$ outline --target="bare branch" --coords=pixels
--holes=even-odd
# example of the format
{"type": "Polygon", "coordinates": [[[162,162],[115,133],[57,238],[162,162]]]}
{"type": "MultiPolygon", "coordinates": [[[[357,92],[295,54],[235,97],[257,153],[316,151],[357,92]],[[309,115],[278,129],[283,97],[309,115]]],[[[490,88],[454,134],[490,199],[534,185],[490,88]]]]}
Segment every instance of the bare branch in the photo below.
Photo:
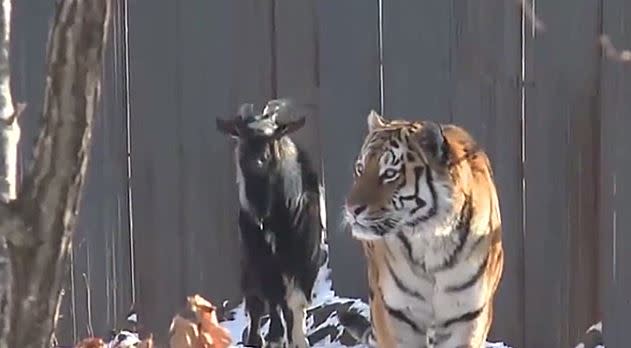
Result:
{"type": "Polygon", "coordinates": [[[87,325],[88,337],[90,337],[94,336],[94,331],[92,322],[91,301],[91,293],[89,284],[86,273],[82,273],[83,278],[84,280],[86,291],[86,296],[87,318],[88,322],[87,325]]]}
{"type": "Polygon", "coordinates": [[[517,0],[526,18],[532,26],[535,31],[541,32],[546,30],[546,27],[542,20],[541,21],[535,13],[535,8],[529,0],[517,0]]]}
{"type": "MultiPolygon", "coordinates": [[[[57,325],[58,320],[60,317],[61,305],[63,301],[63,297],[65,296],[65,290],[62,288],[59,295],[59,300],[56,307],[54,317],[54,327],[58,326],[57,325]]],[[[58,341],[57,337],[54,331],[53,332],[51,339],[51,343],[52,347],[57,347],[59,342],[58,341]]]]}
{"type": "Polygon", "coordinates": [[[10,86],[9,44],[10,32],[11,0],[2,0],[0,15],[0,201],[7,203],[16,198],[17,162],[17,147],[20,137],[20,129],[17,121],[18,117],[24,109],[25,104],[19,104],[14,107],[10,86]]]}
{"type": "Polygon", "coordinates": [[[0,237],[4,237],[10,243],[14,245],[23,247],[28,246],[32,246],[35,244],[35,240],[32,235],[28,234],[29,227],[24,222],[21,216],[16,212],[13,204],[9,203],[8,204],[0,203],[0,237]]]}
{"type": "Polygon", "coordinates": [[[5,241],[5,236],[16,239],[23,230],[18,230],[19,226],[14,226],[16,221],[20,221],[12,212],[11,208],[7,204],[16,197],[17,163],[17,146],[20,136],[20,130],[17,117],[23,109],[23,107],[14,108],[10,87],[9,42],[10,38],[11,6],[11,0],[3,0],[0,4],[0,347],[6,346],[5,338],[8,329],[7,316],[9,306],[8,301],[11,280],[10,269],[5,241]]]}
{"type": "Polygon", "coordinates": [[[618,50],[613,44],[609,36],[604,34],[600,36],[600,42],[603,48],[606,57],[615,61],[626,63],[631,62],[631,50],[618,50]]]}

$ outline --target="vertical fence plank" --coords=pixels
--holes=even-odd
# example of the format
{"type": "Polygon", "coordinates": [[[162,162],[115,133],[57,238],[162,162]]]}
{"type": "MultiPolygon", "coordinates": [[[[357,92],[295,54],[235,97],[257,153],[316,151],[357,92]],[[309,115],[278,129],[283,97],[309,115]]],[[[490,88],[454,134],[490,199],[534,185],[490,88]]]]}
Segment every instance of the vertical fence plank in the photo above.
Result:
{"type": "Polygon", "coordinates": [[[631,341],[631,333],[628,329],[628,316],[631,311],[631,303],[628,298],[631,293],[631,273],[629,269],[631,259],[628,249],[631,242],[627,228],[631,222],[631,202],[629,198],[631,191],[631,166],[629,162],[629,153],[631,153],[631,141],[628,136],[627,131],[631,125],[631,121],[629,117],[631,88],[631,61],[621,62],[619,55],[623,49],[629,50],[631,39],[631,4],[627,1],[608,1],[603,4],[603,33],[607,38],[602,59],[601,96],[600,110],[601,118],[601,157],[600,236],[600,273],[601,293],[600,298],[603,311],[604,331],[604,342],[607,348],[627,347],[631,341]],[[613,52],[611,48],[616,48],[617,52],[613,52]]]}
{"type": "Polygon", "coordinates": [[[526,154],[525,176],[526,184],[526,208],[525,261],[526,268],[525,323],[527,347],[547,346],[562,347],[571,346],[595,317],[596,301],[596,243],[595,224],[597,220],[595,202],[597,171],[598,122],[596,113],[599,54],[597,47],[599,27],[599,3],[594,1],[571,1],[537,2],[537,15],[545,24],[545,30],[526,36],[527,83],[525,128],[526,154]]]}
{"type": "MultiPolygon", "coordinates": [[[[185,293],[173,300],[180,306],[184,304],[184,296],[199,293],[219,305],[224,299],[235,300],[239,297],[238,285],[237,238],[234,182],[228,141],[215,131],[215,118],[231,116],[237,108],[228,103],[228,94],[225,88],[230,80],[229,59],[230,47],[229,37],[234,24],[230,23],[231,9],[228,2],[196,2],[180,3],[177,15],[178,27],[176,47],[179,55],[177,65],[178,82],[175,92],[178,96],[178,130],[177,139],[181,163],[179,189],[180,228],[182,240],[182,261],[186,277],[181,286],[185,293]]],[[[249,16],[242,19],[250,22],[249,16]]]]}
{"type": "Polygon", "coordinates": [[[395,118],[423,118],[441,122],[450,122],[452,113],[450,98],[452,89],[451,56],[451,33],[453,0],[443,1],[419,2],[383,1],[383,86],[384,112],[386,117],[395,118]]]}
{"type": "Polygon", "coordinates": [[[74,285],[72,289],[77,340],[90,335],[106,336],[109,331],[123,324],[127,313],[132,305],[131,282],[131,256],[128,214],[126,120],[124,102],[123,71],[120,66],[123,58],[118,55],[117,26],[120,20],[118,9],[119,2],[114,2],[113,13],[103,71],[101,100],[93,124],[91,152],[76,231],[73,239],[71,279],[74,285]]]}
{"type": "Polygon", "coordinates": [[[120,54],[120,20],[119,1],[114,2],[103,71],[101,99],[93,125],[91,155],[88,166],[85,186],[82,195],[81,208],[73,242],[73,272],[72,279],[74,283],[75,321],[77,325],[77,335],[79,339],[91,335],[106,336],[111,329],[121,327],[132,304],[132,292],[131,257],[128,209],[127,162],[125,94],[123,60],[120,54]]]}
{"type": "Polygon", "coordinates": [[[236,189],[231,141],[215,130],[215,117],[232,117],[241,102],[253,102],[259,107],[272,96],[272,62],[271,45],[273,12],[269,2],[225,1],[206,2],[130,1],[130,32],[132,172],[132,192],[138,287],[137,299],[140,319],[146,331],[153,332],[159,342],[165,342],[171,317],[185,305],[185,297],[197,291],[218,304],[225,299],[236,301],[240,300],[239,277],[236,189]]]}
{"type": "Polygon", "coordinates": [[[291,137],[306,150],[310,157],[314,166],[319,170],[321,166],[320,153],[318,92],[319,82],[318,32],[315,0],[298,1],[288,0],[276,0],[274,4],[274,27],[275,43],[274,48],[275,67],[274,76],[277,97],[289,97],[305,105],[308,112],[306,125],[291,137]]]}
{"type": "Polygon", "coordinates": [[[365,272],[365,264],[359,243],[353,240],[348,230],[342,225],[342,209],[345,195],[350,188],[352,177],[352,167],[366,132],[366,117],[371,109],[380,110],[379,77],[378,0],[360,0],[339,2],[334,0],[317,1],[319,48],[321,138],[327,204],[328,236],[331,249],[330,265],[335,289],[341,295],[367,297],[367,282],[365,272]]]}
{"type": "Polygon", "coordinates": [[[476,138],[489,154],[494,168],[502,212],[505,265],[504,274],[495,304],[495,319],[490,339],[504,341],[514,346],[523,346],[523,266],[521,129],[519,76],[520,72],[520,19],[516,4],[500,0],[481,1],[448,1],[425,3],[384,2],[383,17],[384,77],[384,102],[386,115],[411,119],[426,119],[463,126],[476,138]]]}
{"type": "Polygon", "coordinates": [[[128,2],[130,90],[131,174],[132,203],[137,290],[136,298],[139,321],[147,331],[153,332],[158,340],[163,337],[169,318],[182,302],[184,294],[182,287],[185,277],[182,261],[183,257],[182,236],[187,231],[182,231],[179,225],[180,202],[178,196],[181,164],[178,160],[178,122],[179,118],[177,92],[178,83],[177,68],[177,50],[173,49],[177,44],[177,3],[168,1],[132,1],[128,2]]]}
{"type": "Polygon", "coordinates": [[[450,68],[452,79],[450,100],[453,123],[463,126],[475,137],[490,157],[500,200],[505,260],[503,275],[494,305],[494,321],[489,340],[505,342],[515,347],[524,347],[524,312],[523,291],[524,281],[522,204],[521,113],[520,101],[521,25],[516,3],[502,0],[473,0],[464,2],[456,1],[452,2],[450,39],[452,43],[450,68]]]}
{"type": "MultiPolygon", "coordinates": [[[[119,327],[124,323],[132,302],[131,245],[129,223],[127,163],[127,129],[125,73],[121,48],[122,44],[122,0],[113,1],[111,24],[103,72],[100,111],[95,120],[91,157],[88,172],[88,178],[82,200],[82,209],[86,210],[80,214],[77,231],[84,231],[87,238],[88,257],[85,261],[90,295],[91,317],[96,335],[106,335],[110,329],[119,327]]],[[[85,283],[80,274],[75,274],[75,283],[84,284],[84,288],[75,284],[75,289],[85,289],[85,283]]]]}

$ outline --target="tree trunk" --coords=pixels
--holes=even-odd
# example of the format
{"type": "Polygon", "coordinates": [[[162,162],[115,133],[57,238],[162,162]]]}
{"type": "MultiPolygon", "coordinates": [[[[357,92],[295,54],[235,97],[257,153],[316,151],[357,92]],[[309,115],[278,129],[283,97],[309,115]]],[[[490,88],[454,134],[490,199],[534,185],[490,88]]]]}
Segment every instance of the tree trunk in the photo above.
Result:
{"type": "Polygon", "coordinates": [[[24,179],[16,200],[0,206],[0,234],[6,236],[12,276],[9,304],[9,329],[4,344],[9,347],[32,348],[48,348],[55,326],[60,292],[67,268],[67,258],[76,221],[89,152],[92,120],[99,100],[103,58],[110,8],[110,0],[61,0],[57,2],[55,18],[49,39],[47,58],[47,76],[43,112],[42,129],[35,147],[33,164],[24,179]]]}
{"type": "MultiPolygon", "coordinates": [[[[11,0],[2,0],[0,6],[0,202],[5,204],[16,198],[17,145],[20,137],[20,130],[17,117],[22,109],[23,105],[14,108],[10,87],[9,45],[10,41],[11,0]]],[[[6,335],[5,329],[8,316],[8,293],[10,280],[8,255],[4,238],[0,238],[0,338],[6,335]]]]}

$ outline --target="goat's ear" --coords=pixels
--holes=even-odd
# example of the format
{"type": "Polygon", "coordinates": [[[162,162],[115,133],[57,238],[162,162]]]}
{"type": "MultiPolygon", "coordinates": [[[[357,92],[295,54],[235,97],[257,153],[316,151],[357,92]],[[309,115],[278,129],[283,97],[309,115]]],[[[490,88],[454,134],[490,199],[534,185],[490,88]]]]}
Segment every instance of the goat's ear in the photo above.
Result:
{"type": "Polygon", "coordinates": [[[216,124],[217,130],[218,130],[222,133],[230,136],[236,138],[238,138],[240,134],[239,132],[239,128],[237,122],[234,120],[226,120],[219,118],[216,119],[216,124]]]}
{"type": "Polygon", "coordinates": [[[294,132],[298,130],[304,126],[306,122],[306,118],[303,116],[296,120],[282,123],[278,127],[275,131],[273,137],[276,139],[282,138],[281,137],[294,132]]]}
{"type": "Polygon", "coordinates": [[[440,160],[445,159],[448,151],[448,144],[443,132],[442,128],[439,124],[432,122],[426,121],[422,123],[422,128],[414,134],[414,136],[423,151],[430,157],[440,160]]]}
{"type": "Polygon", "coordinates": [[[380,115],[374,110],[371,110],[367,117],[367,122],[369,131],[373,131],[377,129],[382,128],[387,124],[387,121],[380,115]]]}

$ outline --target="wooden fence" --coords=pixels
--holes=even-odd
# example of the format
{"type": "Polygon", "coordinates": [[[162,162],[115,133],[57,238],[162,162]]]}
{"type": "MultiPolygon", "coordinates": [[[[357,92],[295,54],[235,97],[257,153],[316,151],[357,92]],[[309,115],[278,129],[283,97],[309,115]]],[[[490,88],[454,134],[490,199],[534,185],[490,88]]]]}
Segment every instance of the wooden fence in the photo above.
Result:
{"type": "MultiPolygon", "coordinates": [[[[420,118],[460,124],[470,130],[491,155],[499,185],[507,260],[491,340],[503,340],[516,348],[571,347],[590,324],[603,317],[607,348],[627,347],[631,337],[627,325],[631,308],[631,254],[622,250],[631,246],[631,238],[624,227],[631,224],[631,139],[625,134],[631,127],[631,65],[609,45],[631,45],[631,3],[627,0],[564,0],[528,2],[511,0],[433,0],[429,1],[375,0],[216,0],[210,1],[116,0],[104,75],[103,97],[93,136],[94,141],[57,336],[63,344],[88,334],[88,322],[98,335],[121,323],[131,306],[136,306],[143,327],[164,340],[171,316],[184,306],[185,296],[197,291],[215,300],[239,301],[237,251],[236,196],[230,143],[215,130],[214,118],[233,114],[238,104],[247,101],[259,104],[279,95],[319,106],[296,138],[323,167],[334,287],[340,295],[366,297],[363,257],[356,242],[340,226],[342,201],[351,179],[351,165],[365,131],[365,117],[372,107],[389,117],[420,118]]],[[[54,9],[53,1],[22,0],[14,2],[12,52],[13,90],[16,100],[28,102],[27,113],[20,119],[24,134],[20,147],[22,169],[29,163],[42,105],[46,40],[54,9]]]]}

